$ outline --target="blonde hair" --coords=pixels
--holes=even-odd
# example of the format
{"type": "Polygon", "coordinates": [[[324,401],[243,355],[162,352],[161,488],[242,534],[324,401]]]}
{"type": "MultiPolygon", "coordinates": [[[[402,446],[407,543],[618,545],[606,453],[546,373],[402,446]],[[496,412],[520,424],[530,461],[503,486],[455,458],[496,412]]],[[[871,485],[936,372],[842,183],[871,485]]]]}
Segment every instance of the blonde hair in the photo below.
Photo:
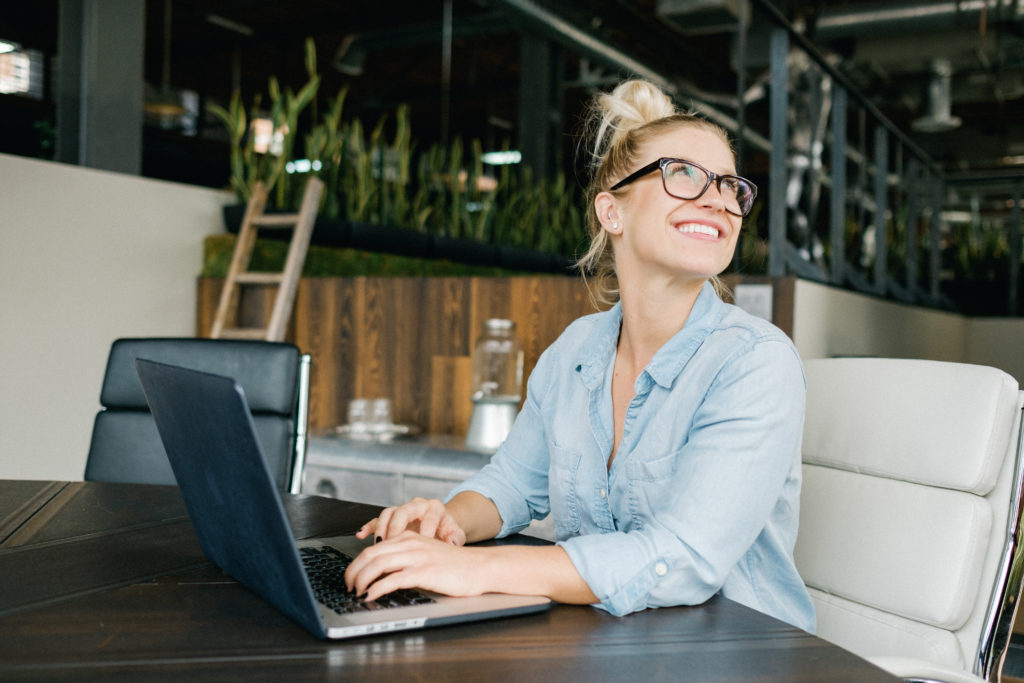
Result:
{"type": "MultiPolygon", "coordinates": [[[[665,93],[648,81],[635,79],[622,82],[609,93],[600,93],[593,98],[588,111],[584,132],[593,131],[593,141],[589,151],[592,176],[585,197],[587,205],[587,229],[591,241],[588,250],[577,261],[595,305],[609,305],[618,300],[619,290],[611,241],[602,226],[594,205],[595,197],[635,170],[640,147],[652,138],[679,126],[693,126],[716,134],[732,149],[727,133],[719,126],[696,115],[679,110],[665,93]]],[[[711,277],[712,283],[720,294],[725,290],[718,277],[711,277]]]]}

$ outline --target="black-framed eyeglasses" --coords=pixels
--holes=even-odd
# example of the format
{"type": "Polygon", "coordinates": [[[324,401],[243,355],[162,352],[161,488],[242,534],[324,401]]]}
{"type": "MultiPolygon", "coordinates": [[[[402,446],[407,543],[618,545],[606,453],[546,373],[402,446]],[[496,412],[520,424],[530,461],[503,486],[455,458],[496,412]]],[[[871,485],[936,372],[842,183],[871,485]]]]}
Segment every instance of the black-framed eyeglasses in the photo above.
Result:
{"type": "Polygon", "coordinates": [[[718,175],[693,162],[681,159],[664,157],[644,166],[612,186],[609,190],[617,190],[660,168],[664,190],[671,196],[686,200],[694,200],[703,195],[714,181],[724,202],[726,212],[743,217],[749,214],[757,195],[757,186],[752,182],[736,175],[718,175]]]}

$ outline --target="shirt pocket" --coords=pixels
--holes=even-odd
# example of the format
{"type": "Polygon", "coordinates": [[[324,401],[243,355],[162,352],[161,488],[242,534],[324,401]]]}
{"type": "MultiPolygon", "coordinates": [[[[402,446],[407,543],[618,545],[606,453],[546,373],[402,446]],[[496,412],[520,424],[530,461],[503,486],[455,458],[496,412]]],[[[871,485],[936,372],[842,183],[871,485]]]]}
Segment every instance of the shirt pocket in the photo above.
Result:
{"type": "Polygon", "coordinates": [[[582,456],[580,452],[550,443],[549,490],[551,514],[557,539],[564,540],[579,533],[581,526],[581,521],[577,491],[577,478],[582,456]]]}
{"type": "Polygon", "coordinates": [[[675,487],[675,475],[679,464],[680,450],[651,460],[633,461],[629,486],[631,511],[638,526],[642,527],[645,521],[651,517],[654,509],[664,509],[673,495],[675,487]]]}

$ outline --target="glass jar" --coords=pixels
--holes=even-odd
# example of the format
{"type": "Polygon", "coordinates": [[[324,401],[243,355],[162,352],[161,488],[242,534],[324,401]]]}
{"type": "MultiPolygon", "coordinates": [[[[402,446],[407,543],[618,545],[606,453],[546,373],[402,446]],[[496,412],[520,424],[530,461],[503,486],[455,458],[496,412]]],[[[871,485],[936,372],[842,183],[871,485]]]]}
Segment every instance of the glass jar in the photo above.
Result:
{"type": "Polygon", "coordinates": [[[507,319],[492,318],[485,321],[482,334],[475,342],[472,359],[472,395],[474,401],[486,398],[493,399],[515,400],[516,404],[521,399],[524,359],[522,347],[515,333],[515,322],[507,319]]]}

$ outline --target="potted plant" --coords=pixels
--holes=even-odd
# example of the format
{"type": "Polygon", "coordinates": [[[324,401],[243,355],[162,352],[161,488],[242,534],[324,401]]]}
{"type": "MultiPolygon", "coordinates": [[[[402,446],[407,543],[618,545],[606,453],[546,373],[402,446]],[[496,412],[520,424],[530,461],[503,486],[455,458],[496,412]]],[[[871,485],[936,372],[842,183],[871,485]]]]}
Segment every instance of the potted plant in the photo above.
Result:
{"type": "MultiPolygon", "coordinates": [[[[304,60],[309,80],[296,92],[282,88],[273,76],[268,83],[270,106],[266,116],[277,145],[258,147],[252,125],[262,102],[257,96],[248,115],[237,91],[226,109],[212,104],[211,109],[228,130],[231,146],[231,183],[241,204],[248,200],[254,182],[263,181],[270,191],[269,210],[295,210],[307,172],[316,174],[327,186],[312,240],[315,245],[346,247],[525,271],[566,272],[569,257],[583,242],[583,224],[578,193],[561,174],[552,180],[534,179],[527,168],[518,173],[503,165],[494,177],[484,173],[482,145],[475,139],[466,144],[457,136],[449,146],[432,145],[419,152],[413,139],[408,107],[402,104],[394,112],[391,137],[386,134],[391,117],[383,117],[368,131],[358,118],[343,119],[347,88],[334,95],[320,118],[315,108],[320,84],[314,41],[306,39],[304,60]],[[309,170],[296,170],[300,114],[312,105],[313,125],[302,137],[303,162],[309,170]]],[[[245,206],[226,207],[225,218],[229,231],[237,231],[245,206]]]]}

